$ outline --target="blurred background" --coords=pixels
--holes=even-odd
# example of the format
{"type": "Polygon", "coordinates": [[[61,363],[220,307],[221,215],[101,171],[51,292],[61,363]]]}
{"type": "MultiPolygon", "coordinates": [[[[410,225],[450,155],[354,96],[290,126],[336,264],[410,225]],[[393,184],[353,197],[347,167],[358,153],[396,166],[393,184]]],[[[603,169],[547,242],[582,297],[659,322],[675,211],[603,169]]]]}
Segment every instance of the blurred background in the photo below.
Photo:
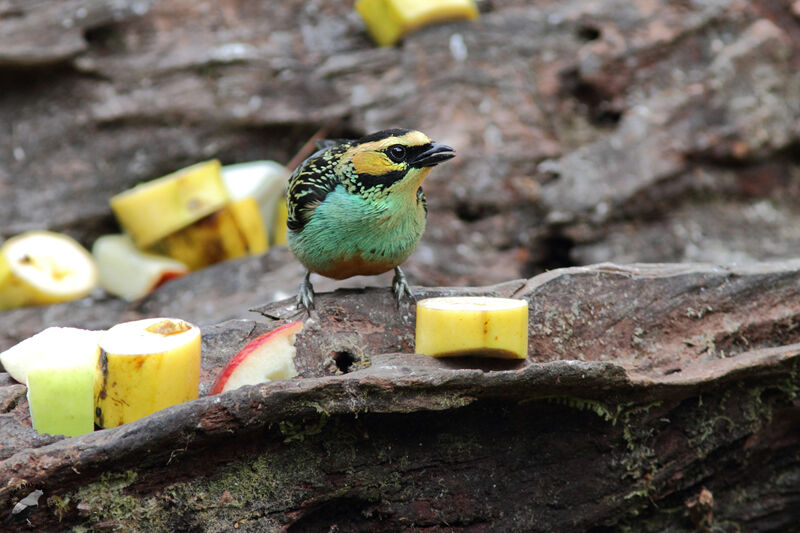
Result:
{"type": "MultiPolygon", "coordinates": [[[[436,169],[424,185],[429,207],[428,230],[404,269],[414,285],[486,285],[534,275],[549,269],[600,262],[702,262],[737,264],[798,256],[800,239],[800,0],[789,0],[479,1],[480,19],[432,25],[412,33],[395,46],[376,47],[351,1],[285,0],[281,2],[170,0],[0,0],[0,238],[7,238],[32,228],[64,232],[89,248],[98,236],[119,231],[108,198],[136,184],[213,157],[227,164],[267,158],[286,165],[320,129],[329,137],[354,137],[393,126],[418,129],[458,150],[457,158],[436,169]]],[[[1,313],[0,348],[49,324],[106,327],[122,318],[171,313],[203,324],[243,314],[249,306],[293,295],[304,270],[283,247],[273,247],[266,255],[227,262],[168,283],[147,298],[129,304],[96,291],[86,300],[42,308],[27,308],[1,313]]],[[[320,283],[318,291],[341,285],[320,283]]],[[[383,284],[369,279],[353,283],[383,284]]]]}

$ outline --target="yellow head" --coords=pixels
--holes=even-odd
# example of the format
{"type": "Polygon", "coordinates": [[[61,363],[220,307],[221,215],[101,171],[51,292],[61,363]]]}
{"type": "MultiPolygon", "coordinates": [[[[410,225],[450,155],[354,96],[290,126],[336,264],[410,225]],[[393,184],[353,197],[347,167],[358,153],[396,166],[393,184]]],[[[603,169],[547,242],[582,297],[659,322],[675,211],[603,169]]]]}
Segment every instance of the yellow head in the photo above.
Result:
{"type": "Polygon", "coordinates": [[[372,134],[353,142],[341,159],[337,172],[342,179],[342,183],[349,192],[370,199],[392,196],[414,196],[433,166],[455,156],[454,150],[450,147],[433,141],[422,132],[403,129],[389,129],[372,134]]]}

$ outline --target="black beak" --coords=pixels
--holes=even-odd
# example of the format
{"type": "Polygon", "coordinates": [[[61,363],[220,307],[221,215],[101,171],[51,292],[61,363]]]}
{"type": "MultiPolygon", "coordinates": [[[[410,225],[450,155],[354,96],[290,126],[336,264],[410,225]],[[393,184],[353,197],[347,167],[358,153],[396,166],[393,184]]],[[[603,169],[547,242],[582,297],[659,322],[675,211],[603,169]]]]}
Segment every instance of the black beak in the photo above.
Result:
{"type": "Polygon", "coordinates": [[[412,161],[410,161],[411,166],[419,168],[434,166],[442,162],[455,157],[455,150],[448,146],[440,143],[432,142],[429,148],[415,156],[412,161]]]}

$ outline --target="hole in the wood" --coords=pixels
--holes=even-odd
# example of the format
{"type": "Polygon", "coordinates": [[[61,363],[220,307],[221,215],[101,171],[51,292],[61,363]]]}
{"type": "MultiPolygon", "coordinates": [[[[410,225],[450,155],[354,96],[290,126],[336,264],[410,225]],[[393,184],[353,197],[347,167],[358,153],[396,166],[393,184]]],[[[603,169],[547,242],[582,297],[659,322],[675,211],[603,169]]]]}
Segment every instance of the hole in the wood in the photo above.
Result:
{"type": "Polygon", "coordinates": [[[585,25],[578,28],[577,32],[577,36],[582,40],[586,41],[590,41],[597,40],[601,35],[600,29],[590,25],[585,25]]]}
{"type": "Polygon", "coordinates": [[[369,531],[374,519],[370,521],[372,503],[359,498],[341,497],[322,503],[316,507],[309,510],[293,523],[285,530],[290,533],[332,531],[351,531],[355,532],[362,531],[369,531]]]}
{"type": "Polygon", "coordinates": [[[612,106],[611,95],[607,94],[602,88],[581,78],[580,72],[575,68],[561,73],[561,90],[563,95],[570,96],[585,106],[589,119],[597,127],[608,127],[616,125],[622,117],[622,111],[612,106]]]}
{"type": "Polygon", "coordinates": [[[534,268],[540,272],[543,271],[574,266],[576,266],[571,256],[571,252],[575,245],[574,241],[566,236],[554,235],[544,239],[543,246],[545,254],[534,268]]]}
{"type": "Polygon", "coordinates": [[[86,42],[92,47],[103,52],[109,52],[113,49],[121,44],[119,36],[116,32],[114,25],[103,25],[85,29],[83,35],[86,42]]]}
{"type": "Polygon", "coordinates": [[[461,220],[465,222],[474,222],[491,216],[497,213],[495,208],[488,206],[476,205],[465,202],[463,203],[458,203],[455,207],[455,215],[461,220]]]}
{"type": "Polygon", "coordinates": [[[349,351],[332,351],[332,357],[337,368],[337,369],[343,373],[348,373],[354,363],[359,359],[349,351]]]}

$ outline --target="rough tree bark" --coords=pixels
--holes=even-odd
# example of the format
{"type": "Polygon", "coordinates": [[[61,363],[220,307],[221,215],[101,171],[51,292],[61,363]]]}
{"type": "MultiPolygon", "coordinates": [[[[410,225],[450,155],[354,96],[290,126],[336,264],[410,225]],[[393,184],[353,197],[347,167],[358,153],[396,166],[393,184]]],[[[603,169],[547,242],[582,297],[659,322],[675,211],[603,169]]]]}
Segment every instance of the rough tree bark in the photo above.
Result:
{"type": "MultiPolygon", "coordinates": [[[[38,506],[1,527],[23,530],[69,528],[168,530],[396,531],[752,531],[791,530],[799,520],[800,430],[797,391],[799,263],[790,260],[800,242],[800,13],[797,2],[725,0],[686,3],[483,0],[480,21],[428,27],[393,48],[372,47],[349,1],[258,2],[171,0],[8,0],[0,3],[0,167],[0,238],[37,227],[70,233],[88,246],[99,235],[117,230],[106,201],[124,188],[214,156],[227,163],[266,158],[285,162],[323,125],[335,136],[351,136],[396,125],[422,129],[460,152],[425,183],[430,209],[428,232],[405,269],[421,285],[491,285],[483,289],[419,289],[422,295],[473,293],[522,296],[530,301],[530,361],[516,364],[469,360],[436,361],[413,355],[413,308],[395,309],[387,289],[354,289],[320,296],[320,312],[309,319],[297,345],[302,377],[177,406],[136,423],[74,439],[37,435],[30,428],[23,388],[0,373],[0,510],[6,512],[32,490],[43,490],[38,506]],[[736,266],[675,265],[578,267],[530,277],[549,268],[609,261],[698,261],[736,266]]],[[[170,283],[131,305],[96,293],[78,302],[0,314],[0,350],[52,324],[97,328],[144,316],[177,315],[204,326],[203,392],[224,361],[252,337],[295,315],[288,298],[303,273],[284,249],[224,264],[170,283]]]]}
{"type": "Polygon", "coordinates": [[[429,231],[408,266],[408,273],[424,284],[489,284],[532,275],[548,268],[613,260],[617,262],[697,261],[726,263],[792,257],[800,242],[798,200],[800,176],[800,18],[796,2],[721,0],[687,4],[662,1],[544,2],[483,1],[480,21],[436,26],[413,34],[396,48],[374,48],[348,1],[289,0],[277,4],[222,1],[83,0],[51,1],[12,0],[0,4],[0,122],[9,126],[0,130],[0,237],[41,226],[71,233],[87,244],[115,226],[106,200],[116,192],[199,160],[217,156],[227,163],[267,157],[284,162],[321,126],[333,124],[331,135],[355,135],[392,126],[416,127],[457,148],[460,156],[438,170],[426,184],[430,209],[429,231]]]}
{"type": "MultiPolygon", "coordinates": [[[[472,359],[437,360],[412,354],[414,308],[395,309],[389,289],[352,289],[319,295],[319,312],[310,317],[297,341],[300,378],[254,386],[176,406],[134,423],[76,438],[35,437],[25,420],[25,398],[6,402],[0,465],[0,506],[6,508],[35,488],[44,491],[39,505],[26,517],[35,528],[95,527],[150,530],[353,531],[613,531],[631,528],[640,531],[783,531],[796,525],[800,500],[800,404],[797,400],[800,263],[788,262],[733,269],[695,265],[577,267],[483,289],[419,289],[422,295],[485,294],[526,298],[530,307],[530,361],[519,362],[472,359]]],[[[205,329],[203,390],[224,362],[249,339],[298,313],[291,302],[279,302],[260,309],[267,322],[241,319],[205,329]]],[[[23,393],[14,385],[1,388],[4,398],[23,393]]],[[[31,527],[23,521],[8,526],[24,530],[31,527]]]]}

